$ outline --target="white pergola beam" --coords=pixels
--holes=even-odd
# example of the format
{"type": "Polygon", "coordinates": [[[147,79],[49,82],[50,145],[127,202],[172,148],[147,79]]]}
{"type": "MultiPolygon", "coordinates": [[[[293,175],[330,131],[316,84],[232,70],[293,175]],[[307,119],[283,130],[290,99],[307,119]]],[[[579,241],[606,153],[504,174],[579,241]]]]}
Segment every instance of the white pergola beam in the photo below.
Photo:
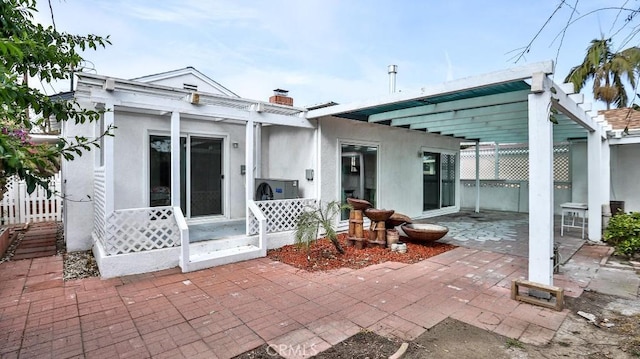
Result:
{"type": "Polygon", "coordinates": [[[562,83],[557,85],[562,89],[562,91],[565,93],[569,95],[571,95],[576,93],[574,84],[572,83],[562,83]]]}
{"type": "Polygon", "coordinates": [[[561,112],[589,131],[595,131],[596,125],[591,117],[574,101],[569,97],[570,95],[563,90],[561,86],[552,83],[552,105],[561,112]]]}
{"type": "MultiPolygon", "coordinates": [[[[183,115],[199,116],[201,118],[208,118],[214,120],[222,120],[226,119],[242,121],[247,121],[250,111],[246,110],[213,104],[193,104],[186,99],[182,100],[177,99],[165,98],[159,101],[157,96],[116,91],[111,92],[103,90],[92,89],[90,101],[101,103],[105,103],[110,100],[114,105],[152,111],[179,112],[183,115]]],[[[291,116],[272,113],[260,112],[259,122],[264,124],[279,125],[307,128],[316,128],[313,124],[304,117],[292,115],[291,116]]]]}
{"type": "Polygon", "coordinates": [[[398,93],[392,94],[380,99],[327,107],[309,111],[307,115],[309,119],[351,112],[358,110],[363,110],[383,105],[423,99],[436,95],[441,95],[506,83],[529,79],[533,73],[540,72],[547,74],[552,74],[554,65],[552,61],[544,61],[482,75],[446,82],[435,86],[425,87],[421,93],[408,94],[406,93],[398,93]]]}
{"type": "Polygon", "coordinates": [[[438,113],[450,111],[455,111],[497,105],[521,102],[525,102],[530,91],[528,90],[515,91],[491,95],[481,96],[473,98],[458,100],[403,109],[390,111],[369,116],[369,122],[377,122],[399,118],[438,113]]]}
{"type": "Polygon", "coordinates": [[[390,124],[393,126],[401,126],[424,122],[447,121],[471,118],[475,116],[481,116],[505,114],[519,112],[527,109],[527,103],[525,102],[507,104],[482,107],[478,108],[455,111],[445,112],[428,115],[424,115],[392,119],[390,124]]]}
{"type": "Polygon", "coordinates": [[[439,121],[427,121],[410,125],[410,129],[428,129],[437,126],[462,126],[487,123],[503,121],[519,121],[526,123],[528,116],[527,111],[523,111],[519,112],[515,112],[498,114],[494,114],[479,116],[467,117],[443,122],[439,121]]]}

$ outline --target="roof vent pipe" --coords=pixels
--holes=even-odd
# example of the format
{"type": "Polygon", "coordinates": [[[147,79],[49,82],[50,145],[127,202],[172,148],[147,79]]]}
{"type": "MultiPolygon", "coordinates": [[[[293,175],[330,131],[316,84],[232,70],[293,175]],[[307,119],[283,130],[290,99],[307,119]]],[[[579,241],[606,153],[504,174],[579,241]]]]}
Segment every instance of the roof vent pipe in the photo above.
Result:
{"type": "Polygon", "coordinates": [[[389,81],[389,92],[391,93],[395,93],[396,91],[396,83],[397,65],[389,65],[388,67],[389,81]]]}

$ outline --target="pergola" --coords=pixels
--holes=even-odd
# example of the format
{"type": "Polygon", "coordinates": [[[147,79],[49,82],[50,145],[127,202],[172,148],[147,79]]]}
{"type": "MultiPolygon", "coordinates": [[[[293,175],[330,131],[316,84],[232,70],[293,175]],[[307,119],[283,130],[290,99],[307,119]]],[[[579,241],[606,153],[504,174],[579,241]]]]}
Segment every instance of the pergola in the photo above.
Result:
{"type": "Polygon", "coordinates": [[[609,150],[606,133],[607,127],[604,117],[591,110],[591,105],[583,102],[583,95],[573,93],[573,84],[558,84],[553,81],[553,61],[547,61],[445,83],[425,88],[418,94],[395,93],[379,100],[321,108],[308,113],[308,118],[330,116],[405,128],[459,138],[463,142],[529,143],[529,280],[548,285],[553,285],[553,240],[554,236],[553,175],[553,143],[575,139],[586,138],[588,142],[588,199],[589,217],[588,238],[593,241],[601,241],[601,225],[602,205],[609,202],[609,150]]]}

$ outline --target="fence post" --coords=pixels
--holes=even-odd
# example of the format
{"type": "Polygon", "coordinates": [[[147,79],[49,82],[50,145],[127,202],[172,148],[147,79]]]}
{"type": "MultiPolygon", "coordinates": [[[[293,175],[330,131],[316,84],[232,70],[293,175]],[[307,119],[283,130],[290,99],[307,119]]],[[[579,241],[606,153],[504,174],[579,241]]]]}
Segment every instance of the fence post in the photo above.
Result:
{"type": "Polygon", "coordinates": [[[18,181],[18,197],[16,201],[19,210],[18,215],[18,221],[15,223],[26,223],[27,211],[26,207],[28,202],[26,196],[26,185],[24,181],[18,181]]]}

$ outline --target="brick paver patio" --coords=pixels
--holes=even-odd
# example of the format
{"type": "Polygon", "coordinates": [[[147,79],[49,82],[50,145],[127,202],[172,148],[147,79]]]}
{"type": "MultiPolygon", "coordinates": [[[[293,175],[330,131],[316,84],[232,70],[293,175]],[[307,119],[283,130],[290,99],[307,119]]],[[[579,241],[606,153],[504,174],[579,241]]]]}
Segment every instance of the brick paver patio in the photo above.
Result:
{"type": "MultiPolygon", "coordinates": [[[[267,343],[288,357],[302,357],[324,350],[366,328],[382,335],[392,335],[409,341],[448,317],[528,343],[543,344],[550,340],[567,315],[567,311],[558,312],[510,300],[510,287],[512,278],[525,278],[527,262],[522,257],[483,250],[459,247],[451,251],[415,264],[386,263],[357,270],[344,269],[330,273],[310,273],[264,258],[184,274],[177,268],[154,273],[105,280],[93,278],[63,282],[62,277],[62,260],[60,256],[5,262],[0,267],[0,358],[107,358],[120,357],[143,358],[229,358],[267,343]]],[[[585,245],[571,258],[582,268],[598,266],[608,247],[585,245]]],[[[555,284],[565,286],[567,296],[579,296],[588,282],[584,277],[567,273],[556,275],[555,284]]]]}

